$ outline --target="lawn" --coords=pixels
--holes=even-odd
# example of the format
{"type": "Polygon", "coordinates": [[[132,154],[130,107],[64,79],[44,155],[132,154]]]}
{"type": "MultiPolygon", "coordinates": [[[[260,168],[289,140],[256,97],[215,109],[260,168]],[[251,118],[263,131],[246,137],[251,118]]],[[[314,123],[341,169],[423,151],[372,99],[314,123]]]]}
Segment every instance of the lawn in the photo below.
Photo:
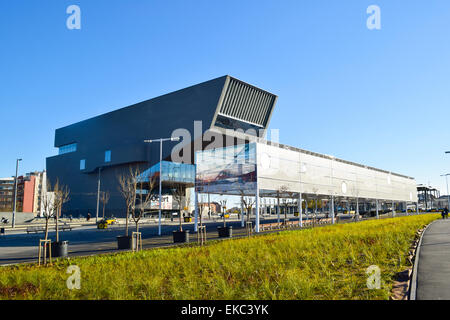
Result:
{"type": "Polygon", "coordinates": [[[0,268],[0,299],[219,299],[389,299],[395,274],[409,267],[406,256],[418,230],[440,216],[435,214],[374,220],[330,226],[313,229],[282,232],[240,239],[211,242],[205,246],[184,246],[166,249],[147,250],[137,253],[125,253],[61,260],[49,267],[39,267],[34,264],[0,268]],[[81,272],[81,289],[69,290],[65,283],[69,276],[66,272],[69,265],[77,265],[81,272]],[[366,269],[373,264],[381,269],[381,289],[368,289],[366,283],[367,278],[366,269]]]}

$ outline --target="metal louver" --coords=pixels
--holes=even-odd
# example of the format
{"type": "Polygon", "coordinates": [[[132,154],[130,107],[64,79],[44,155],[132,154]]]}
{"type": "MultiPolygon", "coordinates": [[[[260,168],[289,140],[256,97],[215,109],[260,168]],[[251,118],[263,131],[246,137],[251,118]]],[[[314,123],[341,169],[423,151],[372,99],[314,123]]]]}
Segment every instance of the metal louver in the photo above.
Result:
{"type": "Polygon", "coordinates": [[[219,112],[221,115],[253,124],[255,124],[261,127],[266,127],[267,122],[270,115],[276,99],[276,96],[272,94],[247,84],[234,78],[230,78],[230,81],[225,93],[222,105],[219,112]]]}

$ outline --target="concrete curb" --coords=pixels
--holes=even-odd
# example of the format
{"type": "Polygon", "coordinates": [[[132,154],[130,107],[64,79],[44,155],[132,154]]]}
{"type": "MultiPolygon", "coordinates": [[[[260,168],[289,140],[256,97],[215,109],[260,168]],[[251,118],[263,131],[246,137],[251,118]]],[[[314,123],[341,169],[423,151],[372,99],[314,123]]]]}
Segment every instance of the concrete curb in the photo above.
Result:
{"type": "Polygon", "coordinates": [[[410,289],[409,296],[409,300],[416,300],[417,279],[417,273],[419,260],[421,244],[422,244],[423,237],[425,233],[430,226],[438,220],[435,220],[426,226],[421,235],[416,250],[414,260],[414,264],[412,274],[410,289]]]}

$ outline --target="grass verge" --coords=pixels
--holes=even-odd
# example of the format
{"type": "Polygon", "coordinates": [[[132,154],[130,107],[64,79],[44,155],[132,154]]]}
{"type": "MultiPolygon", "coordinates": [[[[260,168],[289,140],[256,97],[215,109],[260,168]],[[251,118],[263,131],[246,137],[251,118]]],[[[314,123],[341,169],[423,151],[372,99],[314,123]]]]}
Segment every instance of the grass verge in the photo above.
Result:
{"type": "Polygon", "coordinates": [[[389,299],[395,274],[410,266],[406,257],[417,231],[440,216],[436,214],[423,215],[366,221],[305,230],[289,231],[234,240],[211,242],[203,247],[192,246],[147,250],[137,253],[126,253],[60,260],[52,266],[23,265],[0,268],[0,299],[236,299],[389,299]],[[381,268],[381,289],[368,289],[366,283],[368,276],[365,271],[371,264],[381,268]],[[69,265],[77,265],[81,272],[81,289],[68,290],[66,283],[69,276],[66,272],[69,265]]]}

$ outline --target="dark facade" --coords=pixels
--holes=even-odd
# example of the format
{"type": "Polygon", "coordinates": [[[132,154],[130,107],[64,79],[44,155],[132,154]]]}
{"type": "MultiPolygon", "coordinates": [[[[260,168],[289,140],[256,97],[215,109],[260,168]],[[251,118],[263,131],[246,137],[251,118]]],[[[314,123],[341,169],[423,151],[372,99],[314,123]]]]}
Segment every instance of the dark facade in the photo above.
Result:
{"type": "Polygon", "coordinates": [[[97,183],[100,175],[101,191],[109,191],[111,198],[106,208],[107,215],[124,216],[125,203],[119,193],[117,176],[128,170],[130,165],[136,165],[145,170],[159,163],[159,143],[144,143],[145,139],[170,138],[176,129],[183,129],[191,135],[189,141],[183,136],[183,142],[163,142],[163,160],[172,161],[173,146],[192,144],[189,163],[193,163],[193,153],[209,144],[202,139],[208,131],[220,131],[224,129],[254,129],[261,134],[267,128],[277,97],[272,94],[245,83],[229,76],[224,76],[89,119],[55,130],[55,147],[59,148],[59,155],[47,158],[47,175],[53,185],[57,179],[70,188],[70,199],[63,209],[65,214],[77,215],[95,214],[97,202],[97,183]],[[202,121],[201,129],[194,129],[194,121],[202,121]]]}

